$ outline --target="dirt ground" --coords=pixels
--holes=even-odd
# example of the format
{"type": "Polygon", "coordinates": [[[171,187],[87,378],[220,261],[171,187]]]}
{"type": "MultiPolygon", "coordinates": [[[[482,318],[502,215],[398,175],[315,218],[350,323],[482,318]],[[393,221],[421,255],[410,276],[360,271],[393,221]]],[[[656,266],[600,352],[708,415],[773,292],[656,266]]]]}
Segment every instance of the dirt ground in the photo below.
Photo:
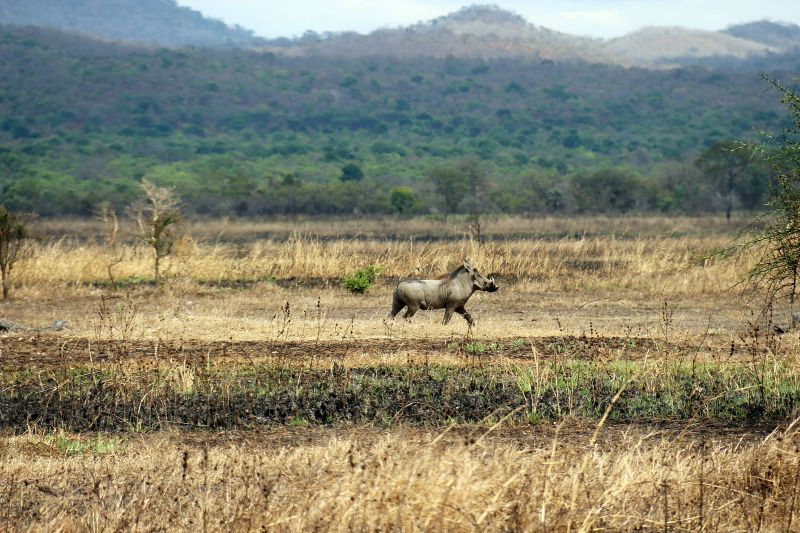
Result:
{"type": "MultiPolygon", "coordinates": [[[[255,287],[235,289],[199,287],[138,288],[132,291],[75,290],[68,298],[23,299],[0,303],[0,318],[12,318],[29,329],[0,334],[0,369],[7,371],[70,365],[102,364],[122,356],[125,360],[180,361],[225,364],[239,361],[280,364],[337,361],[351,366],[429,361],[461,365],[466,361],[490,363],[507,357],[521,363],[551,357],[592,360],[653,358],[667,354],[704,359],[744,361],[752,354],[752,344],[765,343],[770,326],[734,294],[669,301],[631,292],[570,294],[537,291],[529,282],[510,285],[493,294],[476,294],[467,305],[478,324],[472,329],[457,315],[446,327],[440,323],[442,311],[419,312],[413,319],[386,320],[392,287],[385,283],[364,295],[351,295],[339,287],[282,287],[266,282],[255,287]],[[56,320],[68,320],[69,328],[54,333],[39,330],[56,320]]],[[[792,345],[798,342],[794,332],[777,340],[792,345]]],[[[780,323],[778,312],[772,320],[780,323]]]]}
{"type": "MultiPolygon", "coordinates": [[[[256,339],[276,334],[287,302],[292,322],[282,335],[313,336],[322,325],[321,335],[333,336],[332,326],[355,324],[354,335],[372,338],[387,335],[385,320],[391,307],[392,284],[386,283],[373,289],[367,295],[352,295],[335,285],[315,287],[298,286],[284,287],[276,283],[264,282],[254,286],[238,289],[199,286],[167,288],[163,291],[143,287],[130,292],[83,288],[68,295],[34,300],[16,300],[0,303],[0,316],[30,327],[44,327],[56,320],[69,320],[72,336],[91,336],[96,325],[98,308],[104,294],[114,306],[135,304],[138,308],[137,324],[143,329],[134,334],[156,333],[163,338],[171,337],[256,339]]],[[[502,287],[496,294],[475,294],[466,306],[478,323],[472,334],[487,337],[601,334],[624,336],[653,336],[664,331],[664,304],[671,314],[668,326],[674,333],[691,334],[737,332],[755,317],[756,307],[750,306],[735,293],[666,299],[658,296],[630,291],[571,293],[536,290],[535,284],[524,282],[502,287]]],[[[412,336],[462,334],[467,330],[466,323],[456,315],[448,326],[441,326],[442,310],[420,311],[410,322],[398,319],[387,325],[412,336]]]]}

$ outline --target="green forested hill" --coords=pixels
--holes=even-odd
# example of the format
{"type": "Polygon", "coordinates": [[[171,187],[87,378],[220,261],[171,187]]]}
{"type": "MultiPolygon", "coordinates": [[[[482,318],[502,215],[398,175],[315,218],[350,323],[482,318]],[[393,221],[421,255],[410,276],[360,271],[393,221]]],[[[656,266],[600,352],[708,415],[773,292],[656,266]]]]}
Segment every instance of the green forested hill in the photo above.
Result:
{"type": "MultiPolygon", "coordinates": [[[[401,210],[459,210],[467,204],[447,204],[437,191],[435,174],[467,164],[478,167],[487,180],[483,201],[489,209],[520,212],[552,210],[654,209],[694,211],[716,205],[720,192],[698,172],[693,160],[716,141],[756,137],[759,131],[778,132],[785,118],[783,109],[756,72],[731,72],[695,67],[662,71],[546,61],[456,59],[374,59],[294,58],[243,50],[145,49],[99,42],[47,30],[3,27],[0,36],[0,181],[3,202],[10,208],[32,210],[44,215],[68,213],[87,214],[102,200],[124,206],[134,197],[141,177],[173,186],[200,213],[341,213],[401,210]],[[398,190],[414,198],[406,204],[393,202],[398,190]]],[[[789,81],[792,71],[773,71],[769,74],[789,81]]]]}

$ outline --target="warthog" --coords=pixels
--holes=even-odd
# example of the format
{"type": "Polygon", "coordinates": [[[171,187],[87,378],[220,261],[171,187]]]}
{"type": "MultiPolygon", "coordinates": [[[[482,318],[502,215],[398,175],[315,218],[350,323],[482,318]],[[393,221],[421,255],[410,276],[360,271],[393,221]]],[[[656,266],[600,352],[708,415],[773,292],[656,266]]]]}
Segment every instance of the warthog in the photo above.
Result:
{"type": "Polygon", "coordinates": [[[408,308],[403,318],[410,318],[420,309],[424,310],[433,309],[445,309],[443,324],[447,324],[454,312],[461,314],[470,325],[474,325],[474,320],[464,307],[471,295],[477,290],[496,292],[498,288],[493,277],[487,278],[471,265],[470,260],[465,260],[463,265],[450,274],[439,280],[426,280],[412,279],[399,282],[394,291],[392,309],[389,316],[393,319],[404,307],[408,308]]]}

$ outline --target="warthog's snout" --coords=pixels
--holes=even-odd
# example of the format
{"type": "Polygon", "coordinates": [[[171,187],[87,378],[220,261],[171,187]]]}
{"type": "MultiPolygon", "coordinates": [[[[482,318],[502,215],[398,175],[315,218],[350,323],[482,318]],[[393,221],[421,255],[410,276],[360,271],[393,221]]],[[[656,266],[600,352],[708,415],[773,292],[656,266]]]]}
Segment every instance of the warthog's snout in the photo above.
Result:
{"type": "Polygon", "coordinates": [[[488,281],[484,290],[488,292],[496,292],[499,288],[497,285],[493,276],[491,276],[488,281]]]}

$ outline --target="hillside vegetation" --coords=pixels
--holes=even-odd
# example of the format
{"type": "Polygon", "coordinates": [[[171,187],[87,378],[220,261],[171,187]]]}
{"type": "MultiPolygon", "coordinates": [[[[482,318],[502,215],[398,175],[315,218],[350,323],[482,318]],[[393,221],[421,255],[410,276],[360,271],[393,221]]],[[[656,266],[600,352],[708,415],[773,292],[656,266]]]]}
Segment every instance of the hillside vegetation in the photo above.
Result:
{"type": "MultiPolygon", "coordinates": [[[[287,56],[256,51],[191,49],[148,49],[105,43],[48,30],[4,27],[0,36],[0,65],[5,77],[0,89],[0,182],[6,206],[45,214],[89,214],[102,201],[124,206],[137,195],[140,178],[175,187],[195,212],[245,214],[462,211],[471,209],[461,199],[453,203],[440,194],[449,170],[471,166],[478,172],[482,209],[512,212],[633,210],[648,209],[694,211],[720,207],[724,193],[693,164],[694,158],[718,141],[757,137],[759,131],[779,132],[785,116],[757,74],[699,68],[656,70],[520,59],[341,59],[287,56]]],[[[757,205],[767,182],[763,174],[747,193],[737,192],[738,205],[757,205]]],[[[792,73],[773,71],[773,75],[788,79],[792,73]]]]}

